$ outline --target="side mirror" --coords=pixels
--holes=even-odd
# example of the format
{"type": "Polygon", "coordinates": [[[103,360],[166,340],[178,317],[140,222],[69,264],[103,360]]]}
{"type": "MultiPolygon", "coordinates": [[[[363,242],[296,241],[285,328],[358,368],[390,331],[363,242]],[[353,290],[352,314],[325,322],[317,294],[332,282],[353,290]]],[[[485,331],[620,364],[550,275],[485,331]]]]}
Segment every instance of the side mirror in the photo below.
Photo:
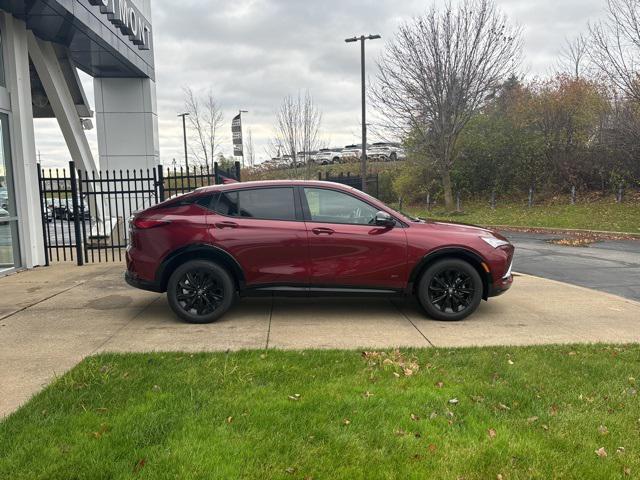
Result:
{"type": "Polygon", "coordinates": [[[375,220],[375,225],[380,226],[388,227],[392,227],[395,226],[395,221],[391,216],[391,215],[384,211],[379,211],[376,213],[375,220]]]}

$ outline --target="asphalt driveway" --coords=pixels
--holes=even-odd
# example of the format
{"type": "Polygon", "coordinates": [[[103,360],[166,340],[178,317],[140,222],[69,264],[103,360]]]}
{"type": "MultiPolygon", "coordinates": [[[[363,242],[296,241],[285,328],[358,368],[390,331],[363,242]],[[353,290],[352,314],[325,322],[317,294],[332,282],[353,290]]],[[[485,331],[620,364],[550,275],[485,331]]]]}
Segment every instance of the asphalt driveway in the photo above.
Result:
{"type": "Polygon", "coordinates": [[[169,309],[165,296],[128,287],[122,279],[124,264],[78,266],[61,264],[0,278],[0,417],[9,413],[52,380],[88,355],[108,351],[195,351],[280,348],[291,349],[314,348],[369,348],[492,345],[519,345],[549,343],[612,342],[640,342],[640,303],[603,293],[529,276],[518,276],[510,292],[482,304],[473,316],[462,322],[438,322],[426,318],[414,301],[379,299],[244,299],[219,321],[208,325],[190,325],[177,320],[169,309]]]}
{"type": "Polygon", "coordinates": [[[587,247],[573,247],[550,244],[548,240],[564,238],[564,235],[514,232],[501,232],[517,247],[514,262],[514,271],[556,280],[611,293],[635,300],[640,301],[640,240],[622,240],[618,241],[608,240],[595,243],[587,247]]]}

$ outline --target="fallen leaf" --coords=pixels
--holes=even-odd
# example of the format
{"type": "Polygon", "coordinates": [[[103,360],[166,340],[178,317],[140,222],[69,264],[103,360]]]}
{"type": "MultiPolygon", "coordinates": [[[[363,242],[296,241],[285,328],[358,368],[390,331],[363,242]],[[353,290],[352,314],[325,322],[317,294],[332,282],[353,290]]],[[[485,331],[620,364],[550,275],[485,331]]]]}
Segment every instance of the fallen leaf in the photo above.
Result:
{"type": "Polygon", "coordinates": [[[574,356],[577,355],[577,352],[573,351],[572,351],[568,352],[569,357],[570,356],[574,356]]]}
{"type": "Polygon", "coordinates": [[[226,421],[228,424],[232,423],[233,419],[233,416],[228,416],[230,417],[227,417],[226,421]]]}
{"type": "Polygon", "coordinates": [[[472,401],[477,402],[475,403],[480,403],[484,401],[484,397],[480,396],[471,396],[472,401]]]}
{"type": "Polygon", "coordinates": [[[558,407],[556,404],[552,404],[550,408],[550,415],[552,416],[556,416],[558,412],[558,407]]]}
{"type": "Polygon", "coordinates": [[[343,418],[343,424],[346,425],[350,425],[351,423],[351,421],[350,420],[345,418],[344,420],[343,418]]]}
{"type": "Polygon", "coordinates": [[[497,474],[496,479],[497,480],[503,480],[503,478],[502,474],[497,474]]]}
{"type": "Polygon", "coordinates": [[[459,400],[457,398],[453,398],[448,401],[449,404],[453,404],[454,405],[459,403],[459,400]]]}
{"type": "Polygon", "coordinates": [[[430,414],[430,418],[431,420],[435,419],[438,415],[435,411],[430,414]]]}
{"type": "Polygon", "coordinates": [[[624,454],[625,452],[625,448],[623,447],[617,447],[616,452],[618,454],[624,454]]]}
{"type": "Polygon", "coordinates": [[[624,475],[629,476],[631,475],[631,469],[628,467],[624,467],[624,470],[623,468],[624,475]]]}
{"type": "Polygon", "coordinates": [[[403,371],[405,376],[410,376],[414,373],[412,369],[408,368],[404,368],[404,370],[403,371]]]}
{"type": "Polygon", "coordinates": [[[430,452],[433,453],[437,450],[437,448],[435,444],[429,444],[428,447],[427,447],[430,452]]]}
{"type": "Polygon", "coordinates": [[[607,427],[603,425],[600,425],[598,428],[598,433],[602,434],[600,435],[605,435],[609,433],[609,431],[607,427]]]}
{"type": "Polygon", "coordinates": [[[532,416],[527,419],[527,421],[529,424],[534,423],[540,418],[537,416],[532,416]]]}
{"type": "Polygon", "coordinates": [[[393,375],[397,378],[401,377],[400,376],[400,374],[396,372],[393,372],[393,375]]]}
{"type": "Polygon", "coordinates": [[[297,469],[293,467],[289,467],[285,469],[285,472],[289,474],[293,474],[295,473],[297,469]]]}
{"type": "Polygon", "coordinates": [[[549,429],[548,425],[544,424],[541,427],[543,430],[548,431],[549,429]]]}
{"type": "Polygon", "coordinates": [[[143,458],[137,461],[133,469],[134,473],[138,473],[145,465],[146,464],[146,460],[143,458]]]}
{"type": "Polygon", "coordinates": [[[295,401],[299,400],[300,396],[300,394],[293,394],[295,395],[290,395],[287,397],[291,400],[295,401]]]}
{"type": "Polygon", "coordinates": [[[488,435],[491,439],[495,438],[497,434],[495,429],[491,428],[487,431],[488,435]]]}
{"type": "Polygon", "coordinates": [[[507,410],[511,410],[509,409],[511,408],[506,405],[502,403],[499,403],[498,406],[499,409],[509,411],[507,410]]]}
{"type": "Polygon", "coordinates": [[[399,429],[393,432],[397,436],[405,436],[407,432],[401,429],[399,429]]]}
{"type": "Polygon", "coordinates": [[[161,389],[159,385],[154,385],[152,388],[153,391],[160,391],[161,389]]]}
{"type": "Polygon", "coordinates": [[[507,363],[510,365],[514,365],[514,363],[510,358],[507,363]]]}
{"type": "Polygon", "coordinates": [[[595,452],[597,456],[602,458],[607,457],[607,453],[604,447],[602,447],[596,450],[595,451],[595,452]]]}
{"type": "Polygon", "coordinates": [[[374,394],[368,391],[365,391],[363,395],[365,398],[369,398],[373,396],[374,394]]]}
{"type": "Polygon", "coordinates": [[[445,384],[441,381],[437,381],[439,382],[436,382],[435,386],[438,388],[442,388],[444,385],[445,384]]]}
{"type": "Polygon", "coordinates": [[[420,417],[417,415],[413,413],[412,414],[411,412],[410,417],[413,421],[417,421],[420,420],[420,417]]]}

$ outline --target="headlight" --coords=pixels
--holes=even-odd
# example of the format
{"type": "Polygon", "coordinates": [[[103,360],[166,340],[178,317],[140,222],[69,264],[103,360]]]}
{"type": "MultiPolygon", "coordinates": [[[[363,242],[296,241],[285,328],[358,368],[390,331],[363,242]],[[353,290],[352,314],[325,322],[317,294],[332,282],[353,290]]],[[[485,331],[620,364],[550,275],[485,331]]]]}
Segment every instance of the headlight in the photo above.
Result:
{"type": "Polygon", "coordinates": [[[499,239],[495,237],[480,237],[482,240],[494,248],[497,248],[505,245],[509,245],[509,242],[504,240],[499,239]]]}

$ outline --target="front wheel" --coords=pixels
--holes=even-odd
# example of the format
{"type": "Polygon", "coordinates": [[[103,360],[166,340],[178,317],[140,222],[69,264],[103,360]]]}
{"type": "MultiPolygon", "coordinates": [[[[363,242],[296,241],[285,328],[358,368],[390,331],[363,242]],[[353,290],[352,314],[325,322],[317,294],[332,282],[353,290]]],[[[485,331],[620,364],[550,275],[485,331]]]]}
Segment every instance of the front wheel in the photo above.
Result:
{"type": "Polygon", "coordinates": [[[216,263],[204,260],[191,260],[180,266],[172,273],[167,286],[167,295],[169,304],[174,312],[181,318],[190,323],[204,324],[213,322],[222,316],[232,305],[235,295],[234,283],[227,270],[216,263]]]}
{"type": "Polygon", "coordinates": [[[438,320],[451,321],[456,321],[464,319],[476,310],[482,298],[483,288],[481,277],[474,267],[464,260],[454,259],[443,259],[433,264],[424,272],[418,285],[417,295],[420,303],[430,317],[438,320]]]}

